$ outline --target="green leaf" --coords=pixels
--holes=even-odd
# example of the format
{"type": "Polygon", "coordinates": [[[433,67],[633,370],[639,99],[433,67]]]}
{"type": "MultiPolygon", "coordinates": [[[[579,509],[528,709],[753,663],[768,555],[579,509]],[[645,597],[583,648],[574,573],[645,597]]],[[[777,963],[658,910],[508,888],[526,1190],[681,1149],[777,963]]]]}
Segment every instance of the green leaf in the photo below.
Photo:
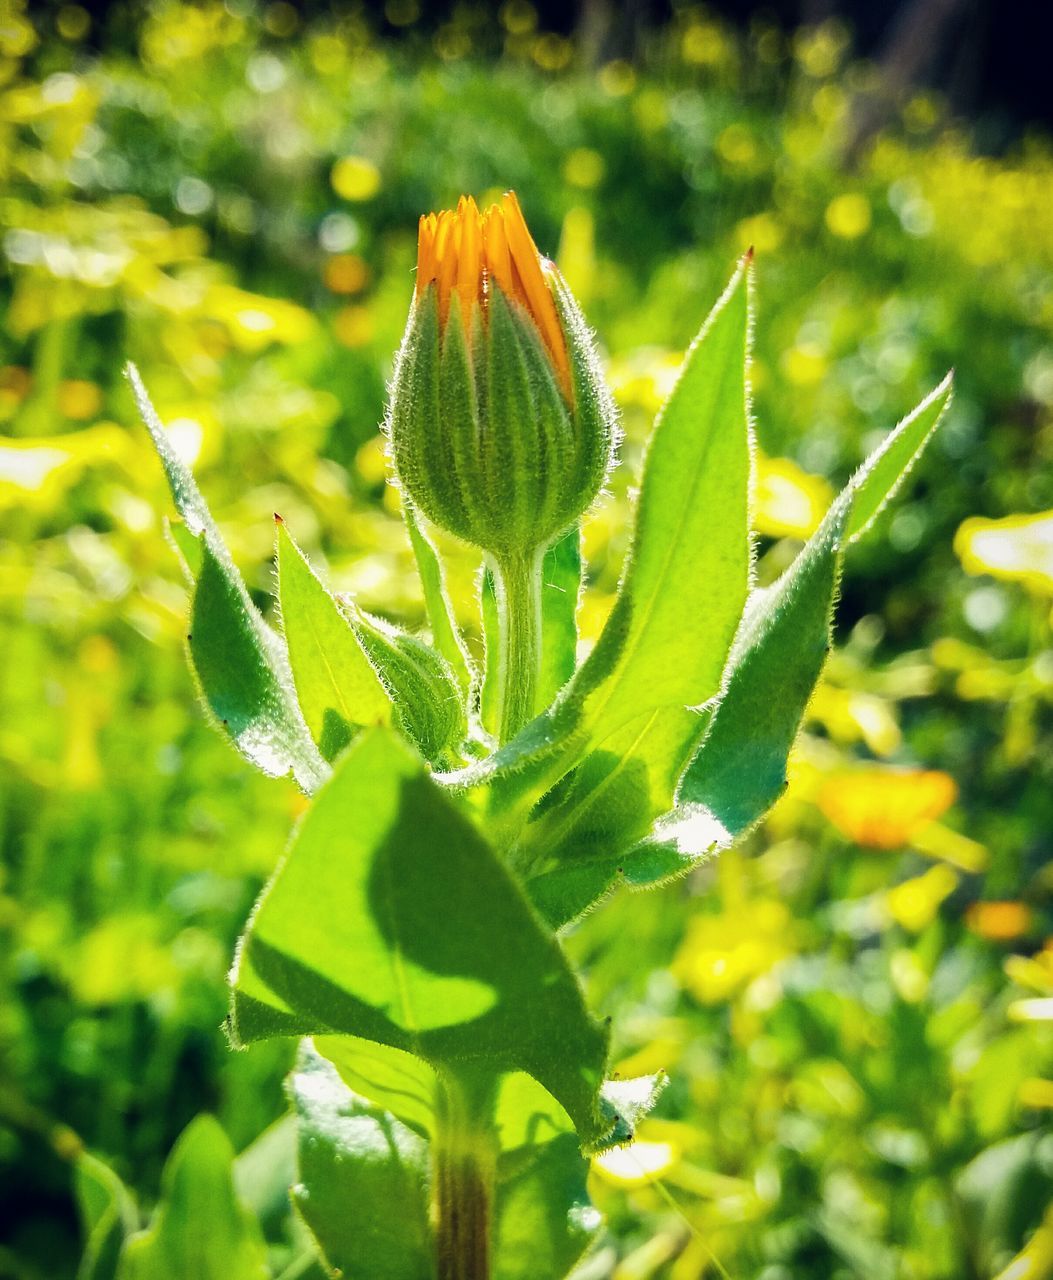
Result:
{"type": "Polygon", "coordinates": [[[544,554],[542,565],[541,641],[542,649],[538,693],[538,705],[546,707],[573,676],[577,663],[577,612],[582,574],[580,526],[575,525],[555,541],[544,554]]]}
{"type": "Polygon", "coordinates": [[[352,1091],[392,1114],[403,1124],[424,1138],[435,1133],[435,1101],[438,1084],[434,1068],[413,1053],[384,1044],[351,1036],[316,1036],[314,1043],[317,1052],[332,1063],[343,1081],[352,1091]]]}
{"type": "Polygon", "coordinates": [[[579,672],[571,691],[585,696],[584,724],[592,741],[601,744],[610,732],[656,707],[700,706],[718,691],[724,664],[750,586],[749,494],[752,459],[746,384],[749,319],[749,291],[745,265],[741,265],[689,350],[674,389],[658,417],[647,448],[631,546],[615,606],[595,649],[579,672]]]}
{"type": "MultiPolygon", "coordinates": [[[[557,929],[584,913],[619,883],[645,888],[686,872],[702,858],[733,843],[763,816],[785,787],[787,758],[829,650],[831,618],[841,573],[844,546],[852,536],[859,536],[898,487],[934,432],[950,400],[951,384],[947,379],[889,434],[846,486],[811,539],[776,584],[752,594],[730,655],[723,693],[711,717],[706,735],[679,784],[676,810],[659,821],[651,835],[629,850],[616,844],[594,853],[587,845],[569,846],[557,866],[541,864],[526,885],[528,895],[545,920],[557,929]]],[[[543,833],[546,821],[551,831],[562,811],[556,808],[536,825],[543,833]]]]}
{"type": "Polygon", "coordinates": [[[138,1216],[133,1197],[116,1173],[103,1162],[87,1153],[81,1153],[77,1160],[74,1176],[74,1187],[85,1237],[85,1246],[77,1273],[77,1280],[114,1280],[125,1238],[138,1228],[138,1216]]]}
{"type": "Polygon", "coordinates": [[[179,559],[190,584],[192,586],[201,570],[202,558],[202,547],[198,536],[194,535],[182,520],[172,520],[165,516],[164,528],[167,539],[175,551],[179,559]]]}
{"type": "Polygon", "coordinates": [[[504,1153],[499,1163],[493,1251],[493,1280],[562,1280],[592,1241],[603,1219],[589,1201],[586,1188],[588,1165],[579,1152],[575,1139],[570,1134],[559,1136],[544,1145],[504,1153]]]}
{"type": "Polygon", "coordinates": [[[853,477],[795,561],[773,586],[753,594],[733,650],[724,693],[701,747],[684,774],[678,797],[680,806],[701,806],[736,838],[762,817],[785,787],[787,758],[829,649],[831,620],[842,567],[842,548],[849,539],[860,534],[898,487],[934,432],[951,398],[950,380],[946,380],[898,426],[853,477]]]}
{"type": "Polygon", "coordinates": [[[585,914],[619,885],[635,888],[647,888],[687,873],[706,855],[728,842],[720,843],[725,833],[710,820],[703,823],[696,819],[694,828],[665,821],[655,826],[653,836],[624,851],[608,850],[593,855],[569,859],[555,867],[532,876],[524,883],[527,893],[536,910],[551,928],[558,930],[585,914]]]}
{"type": "Polygon", "coordinates": [[[326,759],[331,760],[350,740],[353,729],[367,725],[391,723],[393,709],[391,698],[359,643],[346,615],[312,570],[308,562],[280,519],[277,525],[277,553],[279,596],[284,634],[299,702],[307,725],[326,759]]]}
{"type": "Polygon", "coordinates": [[[394,723],[430,763],[442,766],[459,758],[459,749],[467,735],[467,718],[464,698],[451,669],[438,652],[421,640],[380,619],[365,613],[345,599],[344,604],[357,639],[391,697],[395,707],[394,723]]]}
{"type": "Polygon", "coordinates": [[[468,819],[393,733],[370,729],[351,746],[305,816],[286,857],[261,898],[241,946],[234,980],[233,1033],[240,1043],[297,1030],[358,1036],[416,1054],[437,1068],[455,1071],[467,1059],[476,1071],[527,1071],[561,1102],[586,1144],[598,1142],[612,1125],[597,1103],[606,1056],[607,1031],[588,1016],[579,988],[556,941],[540,926],[512,877],[468,819]]]}
{"type": "Polygon", "coordinates": [[[314,791],[328,771],[312,739],[296,700],[285,647],[256,610],[191,474],[175,453],[134,366],[126,370],[141,414],[164,466],[176,507],[185,522],[185,530],[173,533],[188,568],[197,560],[187,540],[191,536],[200,542],[199,568],[193,594],[188,645],[191,662],[206,706],[243,756],[269,776],[283,776],[291,772],[304,791],[314,791]]]}
{"type": "Polygon", "coordinates": [[[331,1269],[348,1280],[432,1280],[435,1274],[434,1252],[428,1218],[428,1144],[388,1113],[350,1092],[332,1064],[305,1043],[289,1085],[298,1120],[298,1180],[291,1193],[296,1207],[314,1235],[331,1269]]]}
{"type": "Polygon", "coordinates": [[[648,833],[657,816],[669,808],[693,744],[698,742],[708,721],[708,714],[685,708],[651,710],[613,733],[601,749],[595,750],[552,792],[523,833],[517,848],[517,865],[526,866],[533,877],[569,860],[579,861],[598,853],[610,856],[629,848],[648,833]]]}
{"type": "Polygon", "coordinates": [[[416,561],[424,595],[425,607],[435,649],[444,658],[460,684],[463,696],[467,699],[473,680],[472,663],[460,632],[446,586],[441,562],[437,550],[420,526],[408,502],[404,502],[403,515],[416,561]]]}
{"type": "Polygon", "coordinates": [[[151,1226],[128,1240],[121,1262],[118,1280],[269,1280],[266,1252],[258,1224],[236,1196],[232,1178],[233,1149],[216,1120],[204,1114],[192,1122],[180,1137],[165,1167],[162,1182],[162,1197],[151,1226]]]}
{"type": "MultiPolygon", "coordinates": [[[[328,1035],[314,1037],[314,1050],[331,1062],[348,1088],[384,1110],[422,1137],[431,1138],[437,1131],[436,1102],[440,1084],[434,1068],[412,1053],[356,1037],[328,1035]]],[[[523,1071],[512,1071],[502,1075],[498,1088],[494,1119],[501,1151],[548,1143],[556,1135],[574,1132],[574,1126],[564,1107],[530,1075],[523,1071]]],[[[652,1108],[664,1084],[664,1077],[649,1077],[603,1082],[598,1101],[609,1131],[597,1148],[628,1141],[640,1116],[652,1108]]]]}

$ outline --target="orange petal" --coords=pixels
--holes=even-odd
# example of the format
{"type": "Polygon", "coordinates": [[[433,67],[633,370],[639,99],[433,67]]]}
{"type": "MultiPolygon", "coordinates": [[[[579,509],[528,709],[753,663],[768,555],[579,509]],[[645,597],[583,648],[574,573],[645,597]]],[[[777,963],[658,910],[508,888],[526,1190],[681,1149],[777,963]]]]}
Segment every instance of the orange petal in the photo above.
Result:
{"type": "Polygon", "coordinates": [[[458,207],[461,235],[458,253],[456,287],[460,296],[462,316],[467,324],[473,306],[481,297],[482,273],[481,219],[474,199],[462,197],[458,207]]]}
{"type": "Polygon", "coordinates": [[[485,216],[483,230],[486,268],[504,293],[510,297],[514,296],[514,284],[512,272],[512,265],[505,228],[503,216],[498,206],[493,205],[485,216]]]}
{"type": "Polygon", "coordinates": [[[458,220],[454,211],[444,210],[438,216],[435,250],[436,256],[436,266],[435,277],[438,287],[440,325],[444,325],[448,316],[449,302],[456,273],[458,226],[458,220]]]}
{"type": "Polygon", "coordinates": [[[516,268],[521,292],[518,299],[530,312],[553,359],[565,390],[569,389],[570,379],[566,345],[555,304],[542,268],[541,257],[527,227],[514,192],[509,191],[504,196],[501,208],[511,256],[516,268]]]}
{"type": "Polygon", "coordinates": [[[422,216],[419,221],[417,273],[416,280],[416,293],[418,297],[435,277],[435,252],[436,216],[433,212],[426,217],[422,216]]]}

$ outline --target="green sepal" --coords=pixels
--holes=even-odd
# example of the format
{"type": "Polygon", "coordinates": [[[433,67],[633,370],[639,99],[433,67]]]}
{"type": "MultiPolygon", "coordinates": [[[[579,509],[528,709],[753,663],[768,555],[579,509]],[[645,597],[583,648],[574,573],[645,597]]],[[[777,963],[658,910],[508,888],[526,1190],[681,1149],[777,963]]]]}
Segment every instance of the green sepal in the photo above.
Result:
{"type": "Polygon", "coordinates": [[[177,510],[186,525],[173,535],[187,571],[195,567],[188,652],[202,698],[209,712],[242,755],[269,776],[280,777],[291,772],[304,791],[313,792],[326,776],[327,767],[312,739],[296,699],[285,646],[266,623],[254,605],[189,470],[175,453],[134,366],[126,368],[140,413],[163,464],[177,510]],[[200,549],[196,553],[189,540],[195,538],[200,549]]]}
{"type": "Polygon", "coordinates": [[[459,759],[458,750],[468,733],[466,706],[462,689],[448,664],[435,649],[422,640],[358,608],[344,596],[341,603],[357,640],[394,704],[394,723],[430,763],[443,767],[459,759]]]}
{"type": "Polygon", "coordinates": [[[447,589],[441,560],[438,551],[417,520],[410,505],[406,503],[403,507],[403,519],[409,535],[422,586],[427,617],[435,649],[446,661],[460,684],[463,696],[468,699],[475,677],[472,660],[460,631],[447,589]]]}
{"type": "Polygon", "coordinates": [[[283,630],[299,703],[308,726],[323,756],[330,761],[349,743],[354,730],[362,726],[392,723],[393,709],[391,696],[365,653],[345,612],[317,577],[280,517],[276,528],[276,560],[278,568],[278,591],[283,630]]]}
{"type": "Polygon", "coordinates": [[[263,1237],[256,1220],[237,1196],[232,1179],[233,1149],[215,1118],[204,1114],[193,1121],[182,1134],[164,1167],[161,1200],[150,1227],[128,1238],[121,1260],[117,1280],[267,1280],[270,1275],[263,1237]]]}
{"type": "Polygon", "coordinates": [[[599,494],[614,463],[621,437],[617,411],[601,365],[593,336],[573,294],[559,273],[554,271],[551,278],[551,288],[567,346],[573,396],[572,414],[575,448],[571,487],[575,493],[599,494]]]}

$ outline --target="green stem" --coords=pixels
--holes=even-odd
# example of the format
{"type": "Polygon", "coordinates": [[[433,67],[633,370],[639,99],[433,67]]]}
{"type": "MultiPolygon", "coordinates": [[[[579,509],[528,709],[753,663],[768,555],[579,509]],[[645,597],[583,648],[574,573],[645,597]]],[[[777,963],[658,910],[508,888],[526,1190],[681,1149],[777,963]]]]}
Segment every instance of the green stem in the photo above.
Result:
{"type": "Polygon", "coordinates": [[[436,1110],[437,1130],[432,1143],[433,1189],[436,1224],[438,1280],[490,1280],[491,1231],[498,1144],[493,1118],[494,1094],[492,1081],[475,1082],[448,1077],[440,1081],[436,1110]]]}
{"type": "Polygon", "coordinates": [[[498,724],[498,741],[500,746],[510,740],[535,716],[541,657],[541,628],[542,552],[538,550],[519,556],[511,555],[495,560],[492,565],[497,605],[499,677],[498,682],[499,719],[498,724]]]}

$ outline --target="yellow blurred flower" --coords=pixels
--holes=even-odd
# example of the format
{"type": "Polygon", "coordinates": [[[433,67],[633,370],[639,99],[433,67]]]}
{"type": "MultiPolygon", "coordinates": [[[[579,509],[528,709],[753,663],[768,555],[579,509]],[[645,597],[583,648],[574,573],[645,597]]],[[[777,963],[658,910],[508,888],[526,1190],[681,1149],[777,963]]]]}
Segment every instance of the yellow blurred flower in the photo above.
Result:
{"type": "Polygon", "coordinates": [[[744,901],[718,915],[701,913],[691,918],[685,939],[673,964],[673,970],[684,986],[702,1003],[721,1003],[740,990],[755,978],[767,972],[793,951],[793,924],[786,905],[775,899],[754,899],[744,901]]]}
{"type": "Polygon", "coordinates": [[[587,189],[595,187],[602,181],[605,171],[605,165],[602,155],[593,149],[583,147],[572,150],[566,157],[563,167],[563,176],[567,183],[578,188],[587,189]]]}
{"type": "Polygon", "coordinates": [[[101,389],[94,383],[83,380],[67,380],[60,384],[57,395],[57,405],[60,413],[65,417],[76,420],[85,420],[96,416],[101,408],[102,400],[101,389]]]}
{"type": "Polygon", "coordinates": [[[735,238],[740,251],[744,252],[752,247],[758,255],[774,251],[782,244],[785,233],[784,226],[773,212],[763,212],[739,221],[735,229],[735,238]]]}
{"type": "Polygon", "coordinates": [[[904,928],[912,932],[920,932],[932,922],[944,900],[954,892],[959,882],[958,875],[948,867],[938,864],[920,876],[909,879],[889,890],[885,896],[885,904],[892,918],[904,928]]]}
{"type": "Polygon", "coordinates": [[[834,773],[825,782],[818,795],[818,806],[831,823],[847,838],[864,847],[886,850],[902,848],[917,833],[948,809],[957,796],[957,786],[951,776],[939,771],[904,770],[878,766],[863,766],[834,773]]]}
{"type": "Polygon", "coordinates": [[[333,329],[338,340],[346,346],[353,348],[364,346],[373,338],[374,326],[372,314],[366,306],[345,306],[334,316],[333,329]]]}
{"type": "Polygon", "coordinates": [[[845,193],[831,201],[825,212],[825,222],[832,234],[845,239],[855,239],[866,233],[871,224],[871,209],[867,198],[859,193],[845,193]]]}
{"type": "Polygon", "coordinates": [[[310,312],[288,300],[257,295],[230,285],[214,285],[208,291],[201,307],[203,313],[223,324],[235,345],[242,351],[256,353],[274,342],[295,345],[307,339],[314,332],[315,322],[310,312]]]}
{"type": "Polygon", "coordinates": [[[851,744],[862,740],[873,754],[883,757],[891,755],[901,744],[902,736],[895,710],[895,704],[877,695],[849,688],[842,688],[824,679],[817,688],[809,704],[808,711],[809,718],[822,724],[831,738],[840,743],[851,744]]]}
{"type": "Polygon", "coordinates": [[[829,363],[825,354],[813,345],[805,343],[788,348],[782,357],[781,364],[788,379],[797,386],[813,386],[821,382],[827,371],[829,363]]]}
{"type": "Polygon", "coordinates": [[[998,520],[975,517],[966,520],[958,529],[954,542],[954,548],[966,571],[972,574],[988,574],[1004,580],[1018,582],[1034,592],[1053,595],[1053,510],[1032,515],[1016,514],[998,520]]]}
{"type": "Polygon", "coordinates": [[[832,488],[824,478],[807,473],[793,461],[786,458],[769,458],[759,454],[757,462],[754,521],[756,531],[767,536],[806,539],[816,529],[833,498],[832,488]]]}
{"type": "Polygon", "coordinates": [[[1012,1002],[1007,1011],[1007,1015],[1010,1021],[1017,1022],[1053,1022],[1053,998],[1029,998],[1012,1002]]]}
{"type": "Polygon", "coordinates": [[[380,190],[382,183],[380,171],[374,163],[365,157],[350,155],[339,159],[333,167],[331,174],[331,183],[335,192],[344,199],[353,202],[364,202],[373,198],[380,190]]]}

